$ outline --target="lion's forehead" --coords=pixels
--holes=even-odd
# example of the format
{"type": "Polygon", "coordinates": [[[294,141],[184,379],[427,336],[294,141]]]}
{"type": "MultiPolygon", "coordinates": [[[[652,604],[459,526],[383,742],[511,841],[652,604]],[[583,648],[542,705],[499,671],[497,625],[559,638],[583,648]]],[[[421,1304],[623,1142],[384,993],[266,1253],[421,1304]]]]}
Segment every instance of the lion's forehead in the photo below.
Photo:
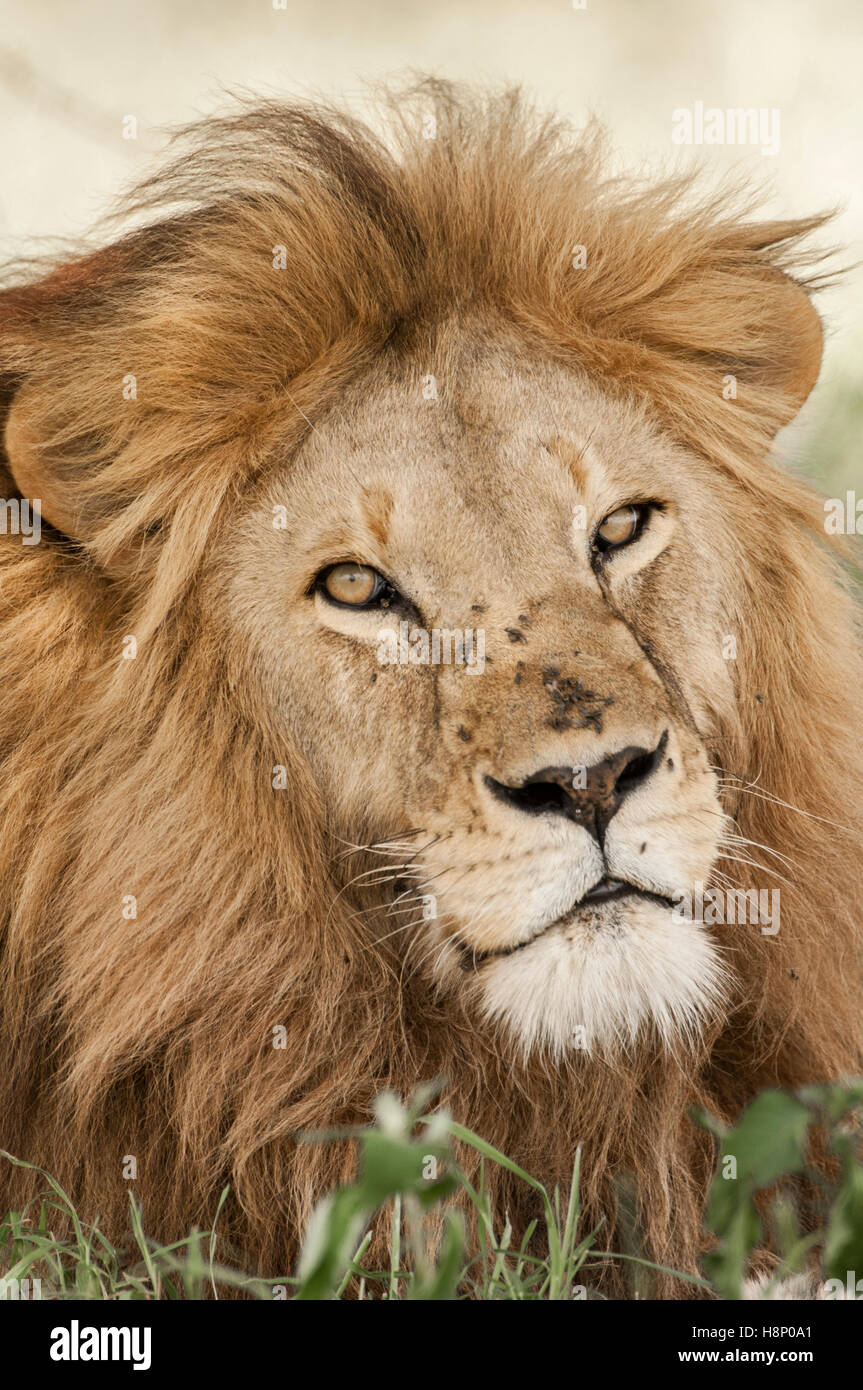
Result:
{"type": "Polygon", "coordinates": [[[634,493],[644,493],[677,470],[685,483],[685,467],[668,440],[663,440],[634,403],[613,399],[596,384],[572,371],[518,352],[491,347],[482,352],[468,339],[471,348],[435,345],[426,358],[383,356],[309,432],[295,459],[276,476],[272,492],[312,509],[349,513],[362,510],[363,519],[385,532],[387,553],[429,593],[462,579],[470,580],[459,596],[473,604],[483,602],[498,591],[519,603],[543,598],[562,568],[577,583],[580,570],[572,562],[588,520],[634,493]]]}

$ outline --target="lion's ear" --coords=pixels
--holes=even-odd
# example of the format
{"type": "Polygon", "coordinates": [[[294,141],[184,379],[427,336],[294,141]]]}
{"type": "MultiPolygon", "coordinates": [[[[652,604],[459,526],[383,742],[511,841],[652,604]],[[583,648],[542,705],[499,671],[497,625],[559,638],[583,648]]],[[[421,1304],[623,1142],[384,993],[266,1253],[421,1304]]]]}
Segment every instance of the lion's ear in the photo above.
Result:
{"type": "Polygon", "coordinates": [[[71,493],[47,459],[41,437],[34,394],[25,386],[14,395],[6,420],[4,442],[6,465],[21,497],[29,500],[44,520],[61,532],[76,540],[84,539],[84,527],[71,493]]]}
{"type": "Polygon", "coordinates": [[[122,242],[56,267],[36,282],[8,288],[0,296],[0,463],[22,497],[27,498],[49,524],[73,540],[87,544],[110,510],[94,483],[116,452],[122,412],[113,402],[118,392],[104,390],[101,378],[118,368],[101,350],[103,339],[111,343],[116,339],[115,321],[122,306],[122,278],[128,258],[122,242]]]}
{"type": "Polygon", "coordinates": [[[772,310],[770,326],[776,346],[775,359],[766,366],[767,382],[787,403],[787,423],[793,419],[806,401],[818,378],[823,352],[823,332],[820,318],[809,295],[803,286],[789,276],[783,275],[771,288],[772,310]]]}

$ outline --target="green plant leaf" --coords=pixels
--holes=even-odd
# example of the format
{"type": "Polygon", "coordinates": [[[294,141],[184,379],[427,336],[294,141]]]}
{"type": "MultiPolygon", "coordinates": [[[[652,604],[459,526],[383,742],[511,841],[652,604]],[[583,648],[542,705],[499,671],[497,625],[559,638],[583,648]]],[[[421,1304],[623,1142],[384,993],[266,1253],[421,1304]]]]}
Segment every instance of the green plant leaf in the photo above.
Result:
{"type": "Polygon", "coordinates": [[[824,1254],[824,1269],[827,1276],[840,1279],[845,1282],[849,1272],[855,1272],[855,1278],[863,1277],[863,1168],[856,1162],[850,1161],[845,1164],[838,1195],[833,1205],[827,1229],[824,1254]]]}

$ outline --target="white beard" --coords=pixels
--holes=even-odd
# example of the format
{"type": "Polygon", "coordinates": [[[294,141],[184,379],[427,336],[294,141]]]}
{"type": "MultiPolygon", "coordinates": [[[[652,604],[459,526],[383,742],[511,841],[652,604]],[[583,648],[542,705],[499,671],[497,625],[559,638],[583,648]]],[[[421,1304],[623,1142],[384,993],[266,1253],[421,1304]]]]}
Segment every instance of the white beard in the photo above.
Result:
{"type": "Polygon", "coordinates": [[[670,907],[639,898],[633,902],[611,903],[565,926],[553,927],[523,948],[483,963],[479,983],[481,1006],[488,1019],[503,1022],[526,1055],[541,1050],[557,1060],[574,1051],[612,1053],[629,1050],[651,1024],[665,1045],[695,1037],[706,1019],[722,1004],[727,976],[715,946],[702,923],[675,921],[670,907]]]}

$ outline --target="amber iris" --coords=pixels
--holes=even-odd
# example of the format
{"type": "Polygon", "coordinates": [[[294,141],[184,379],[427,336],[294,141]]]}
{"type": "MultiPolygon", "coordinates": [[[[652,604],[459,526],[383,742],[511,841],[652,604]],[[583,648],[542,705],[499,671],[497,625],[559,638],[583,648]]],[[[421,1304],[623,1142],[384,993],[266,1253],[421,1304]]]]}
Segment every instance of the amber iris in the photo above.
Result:
{"type": "Polygon", "coordinates": [[[600,549],[609,549],[625,545],[635,539],[641,528],[643,520],[643,509],[632,505],[625,505],[608,514],[596,531],[596,543],[600,549]]]}
{"type": "Polygon", "coordinates": [[[362,606],[368,603],[375,595],[383,581],[377,571],[371,567],[353,562],[336,564],[326,573],[322,581],[322,586],[327,595],[336,602],[352,606],[362,606]]]}

